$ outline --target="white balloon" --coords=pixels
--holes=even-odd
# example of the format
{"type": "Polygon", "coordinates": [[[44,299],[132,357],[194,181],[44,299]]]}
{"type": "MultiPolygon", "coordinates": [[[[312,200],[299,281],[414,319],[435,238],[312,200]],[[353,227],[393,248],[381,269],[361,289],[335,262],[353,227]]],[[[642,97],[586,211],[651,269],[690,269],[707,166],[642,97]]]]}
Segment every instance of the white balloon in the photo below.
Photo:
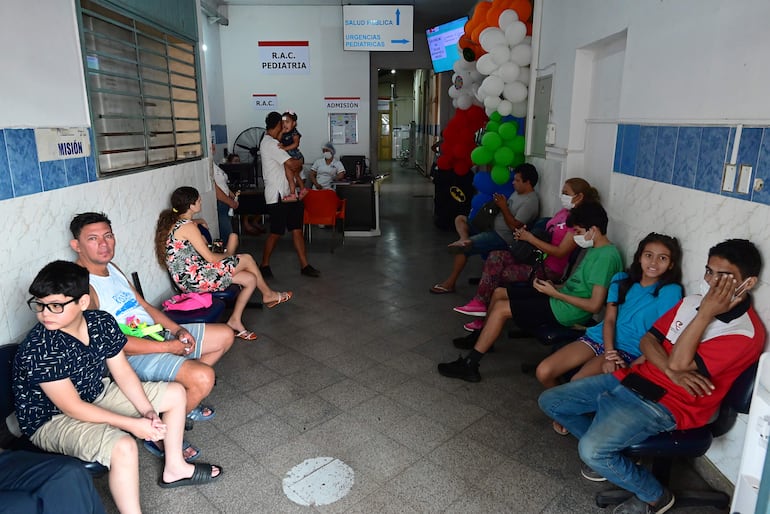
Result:
{"type": "Polygon", "coordinates": [[[498,19],[498,25],[503,32],[510,25],[518,20],[518,15],[516,11],[512,9],[505,9],[500,15],[498,19]]]}
{"type": "Polygon", "coordinates": [[[527,28],[525,24],[519,21],[517,21],[510,24],[505,30],[504,34],[507,44],[511,47],[515,46],[521,43],[525,39],[526,35],[527,28]]]}
{"type": "Polygon", "coordinates": [[[512,113],[513,105],[510,101],[506,100],[502,100],[497,107],[497,112],[502,116],[507,116],[512,113]]]}
{"type": "Polygon", "coordinates": [[[514,81],[506,84],[502,92],[504,98],[509,101],[513,103],[521,102],[525,100],[527,96],[527,87],[522,83],[518,81],[514,81]]]}
{"type": "Polygon", "coordinates": [[[524,102],[513,103],[512,115],[518,118],[522,118],[526,116],[527,112],[527,108],[528,106],[526,101],[522,101],[524,102]]]}
{"type": "Polygon", "coordinates": [[[458,100],[454,99],[452,101],[452,106],[455,108],[457,108],[457,101],[458,100]]]}
{"type": "Polygon", "coordinates": [[[480,57],[476,62],[476,68],[479,73],[486,76],[490,75],[498,66],[494,60],[491,54],[487,53],[480,57]]]}
{"type": "Polygon", "coordinates": [[[495,62],[498,66],[506,62],[510,62],[510,49],[507,44],[503,44],[492,48],[489,52],[495,62]]]}
{"type": "Polygon", "coordinates": [[[467,95],[463,95],[455,100],[457,108],[464,110],[465,110],[469,109],[472,105],[473,103],[471,97],[467,95]]]}
{"type": "Polygon", "coordinates": [[[506,44],[506,39],[503,31],[496,27],[488,27],[479,33],[479,42],[484,50],[489,51],[496,46],[503,44],[506,44]]]}
{"type": "Polygon", "coordinates": [[[497,96],[499,97],[502,92],[505,85],[502,78],[492,75],[484,79],[481,86],[488,95],[493,96],[497,96]]]}
{"type": "Polygon", "coordinates": [[[462,94],[459,89],[453,86],[450,86],[448,90],[448,96],[453,99],[458,98],[462,94]]]}
{"type": "Polygon", "coordinates": [[[483,79],[485,75],[482,74],[477,71],[474,65],[474,69],[470,72],[470,78],[471,82],[481,82],[483,79]]]}
{"type": "Polygon", "coordinates": [[[517,79],[516,80],[528,85],[530,81],[530,67],[526,66],[528,67],[520,67],[519,70],[519,75],[517,79]]]}
{"type": "Polygon", "coordinates": [[[518,65],[510,61],[508,61],[500,65],[495,74],[500,77],[504,82],[508,83],[517,80],[520,75],[520,69],[518,65]]]}
{"type": "Polygon", "coordinates": [[[499,97],[495,96],[486,96],[483,101],[485,108],[489,108],[496,109],[502,100],[499,97]]]}
{"type": "Polygon", "coordinates": [[[489,117],[497,110],[494,108],[487,108],[489,107],[485,108],[485,112],[488,117],[489,117]]]}
{"type": "Polygon", "coordinates": [[[531,62],[532,54],[532,50],[530,45],[526,44],[519,44],[511,49],[511,55],[510,60],[520,66],[528,66],[531,62]]]}
{"type": "Polygon", "coordinates": [[[481,103],[483,100],[484,95],[482,95],[479,91],[479,84],[475,83],[471,86],[471,94],[477,102],[481,103]]]}

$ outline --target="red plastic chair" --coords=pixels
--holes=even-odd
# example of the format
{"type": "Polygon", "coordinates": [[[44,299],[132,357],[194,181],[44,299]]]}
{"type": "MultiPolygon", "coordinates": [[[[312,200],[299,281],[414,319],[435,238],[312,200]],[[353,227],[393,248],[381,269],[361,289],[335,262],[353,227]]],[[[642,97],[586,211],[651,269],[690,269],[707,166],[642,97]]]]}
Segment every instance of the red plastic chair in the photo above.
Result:
{"type": "Polygon", "coordinates": [[[342,235],[344,243],[345,214],[346,208],[346,200],[339,198],[334,190],[314,190],[309,192],[303,199],[304,209],[303,229],[308,237],[308,241],[312,243],[312,238],[311,225],[326,225],[331,226],[332,230],[331,244],[330,251],[334,251],[335,236],[337,229],[337,221],[342,220],[342,235]]]}

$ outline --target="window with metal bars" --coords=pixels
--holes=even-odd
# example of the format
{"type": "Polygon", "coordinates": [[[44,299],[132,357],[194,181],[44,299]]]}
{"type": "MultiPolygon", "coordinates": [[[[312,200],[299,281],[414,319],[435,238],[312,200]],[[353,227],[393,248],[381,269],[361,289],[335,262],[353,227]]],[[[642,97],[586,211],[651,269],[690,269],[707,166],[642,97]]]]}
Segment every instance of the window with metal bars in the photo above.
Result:
{"type": "Polygon", "coordinates": [[[158,166],[171,163],[203,157],[201,114],[198,75],[199,66],[195,43],[130,16],[116,12],[90,0],[81,0],[81,42],[84,54],[86,78],[99,173],[103,175],[158,166]]]}

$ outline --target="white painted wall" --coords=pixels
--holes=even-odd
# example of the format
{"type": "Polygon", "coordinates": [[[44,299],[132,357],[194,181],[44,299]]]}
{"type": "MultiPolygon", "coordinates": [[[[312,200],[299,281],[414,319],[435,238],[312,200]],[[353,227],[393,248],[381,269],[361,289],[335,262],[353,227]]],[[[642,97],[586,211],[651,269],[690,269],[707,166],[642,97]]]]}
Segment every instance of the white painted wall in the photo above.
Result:
{"type": "MultiPolygon", "coordinates": [[[[684,272],[687,291],[697,291],[709,246],[729,237],[751,238],[760,248],[766,261],[770,263],[770,229],[765,221],[770,217],[770,207],[610,172],[612,161],[603,157],[597,147],[614,148],[615,130],[596,131],[603,140],[583,149],[580,145],[588,127],[583,119],[571,119],[581,112],[580,106],[573,105],[575,92],[586,86],[580,75],[579,57],[583,49],[611,35],[628,30],[616,122],[727,124],[741,123],[770,124],[770,108],[764,87],[770,80],[765,50],[770,47],[770,34],[763,27],[770,15],[770,4],[764,0],[741,0],[727,4],[718,0],[679,0],[675,2],[637,2],[630,0],[539,0],[543,13],[538,66],[541,74],[554,74],[551,121],[557,125],[556,143],[545,159],[532,159],[540,170],[546,208],[555,209],[555,192],[566,177],[588,175],[602,193],[610,216],[609,234],[630,259],[637,241],[651,230],[665,232],[681,239],[685,254],[684,272]],[[584,170],[581,163],[608,161],[605,169],[584,170]],[[585,158],[572,159],[569,154],[585,150],[585,158]]],[[[731,481],[737,477],[745,419],[731,433],[715,442],[707,455],[731,481]]],[[[766,325],[770,326],[770,292],[767,265],[755,294],[755,305],[766,325]]],[[[613,75],[602,76],[601,69],[595,79],[604,87],[617,78],[613,75]]]]}
{"type": "MultiPolygon", "coordinates": [[[[138,271],[148,300],[155,302],[170,292],[170,283],[166,273],[153,258],[152,241],[158,213],[167,205],[170,194],[177,186],[188,185],[198,188],[204,198],[204,218],[216,221],[213,193],[210,186],[208,160],[202,160],[23,197],[0,201],[0,241],[0,261],[4,270],[0,277],[0,345],[23,337],[34,323],[34,314],[26,308],[27,289],[35,275],[44,264],[56,259],[74,259],[75,255],[69,248],[69,223],[75,214],[86,211],[105,211],[112,220],[117,240],[116,261],[126,273],[138,271]]],[[[90,125],[89,121],[74,1],[36,0],[34,23],[23,23],[30,15],[30,4],[24,0],[3,0],[0,18],[0,41],[7,50],[0,57],[0,66],[4,71],[0,86],[0,128],[21,127],[65,127],[90,125]]]]}
{"type": "Polygon", "coordinates": [[[292,110],[298,114],[298,129],[302,135],[300,148],[308,164],[320,157],[321,147],[328,139],[328,112],[324,107],[324,96],[361,97],[361,105],[358,114],[359,143],[354,145],[335,145],[338,155],[368,155],[370,110],[369,96],[369,54],[365,52],[343,51],[342,28],[342,10],[340,6],[232,6],[228,8],[229,26],[220,28],[222,66],[224,81],[225,105],[229,141],[230,145],[241,131],[252,126],[265,127],[264,119],[269,111],[256,111],[250,106],[251,94],[279,94],[279,111],[292,110]],[[309,41],[310,63],[311,72],[306,75],[273,75],[261,73],[258,41],[309,41]]]}

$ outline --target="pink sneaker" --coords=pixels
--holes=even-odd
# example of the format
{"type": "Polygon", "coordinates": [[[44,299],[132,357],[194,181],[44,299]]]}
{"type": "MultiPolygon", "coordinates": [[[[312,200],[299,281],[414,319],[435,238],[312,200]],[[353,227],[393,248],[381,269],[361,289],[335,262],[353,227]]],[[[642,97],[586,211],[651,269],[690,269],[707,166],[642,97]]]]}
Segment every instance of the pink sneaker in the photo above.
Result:
{"type": "Polygon", "coordinates": [[[485,317],[487,313],[487,307],[483,303],[479,301],[474,298],[464,306],[455,307],[452,309],[456,312],[470,316],[485,317]]]}
{"type": "Polygon", "coordinates": [[[478,319],[471,322],[464,324],[463,327],[466,331],[471,332],[479,331],[483,329],[484,323],[484,319],[478,319]]]}

